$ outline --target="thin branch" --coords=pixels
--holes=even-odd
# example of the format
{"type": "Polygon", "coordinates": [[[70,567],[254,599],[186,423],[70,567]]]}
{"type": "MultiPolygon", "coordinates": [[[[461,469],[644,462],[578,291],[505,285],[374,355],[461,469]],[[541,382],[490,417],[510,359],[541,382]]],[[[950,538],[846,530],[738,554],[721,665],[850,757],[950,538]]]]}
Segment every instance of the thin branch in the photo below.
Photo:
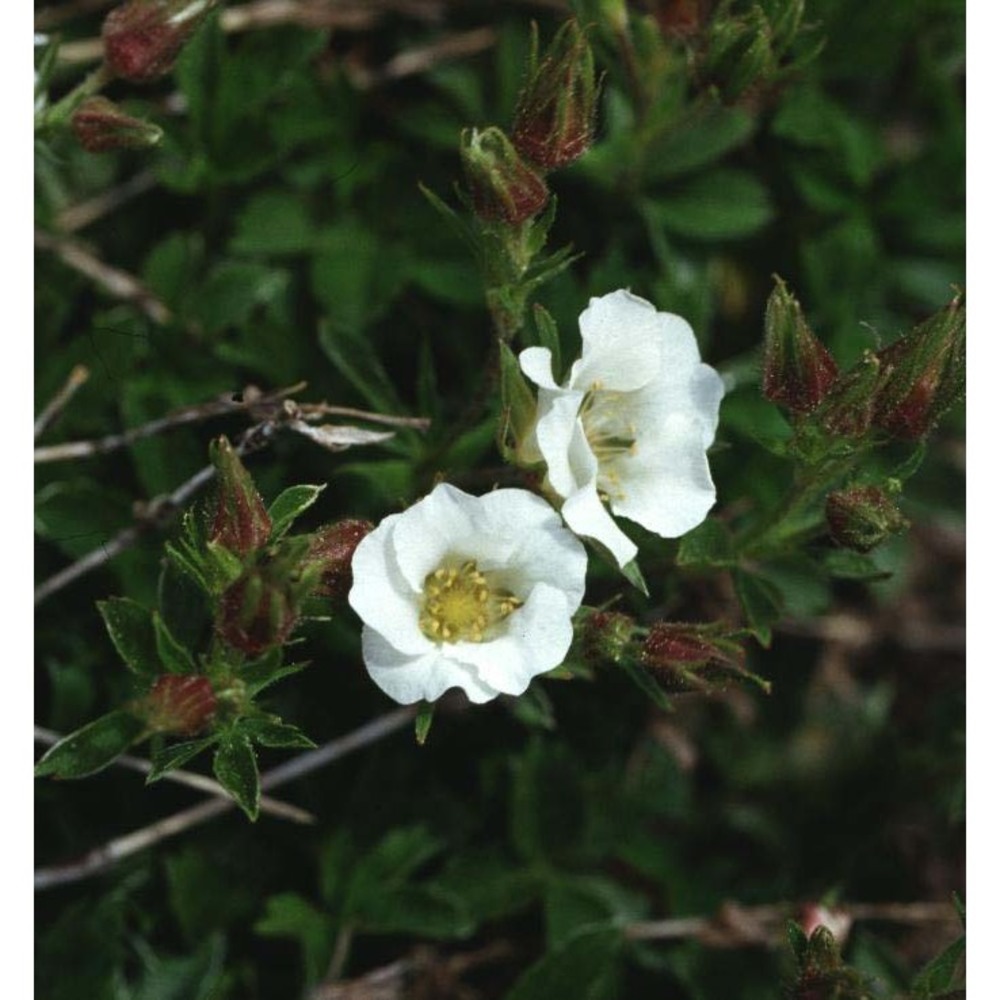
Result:
{"type": "Polygon", "coordinates": [[[53,253],[69,267],[94,281],[115,297],[134,304],[150,319],[159,325],[166,325],[171,319],[170,310],[143,285],[139,280],[129,273],[106,264],[75,240],[57,237],[36,228],[35,233],[35,246],[53,253]]]}
{"type": "MultiPolygon", "coordinates": [[[[82,880],[109,869],[121,860],[236,807],[233,800],[214,799],[177,813],[111,841],[91,851],[75,862],[39,869],[35,873],[35,891],[82,880]]],[[[326,766],[354,751],[377,742],[409,724],[415,716],[416,708],[406,707],[379,717],[353,731],[315,750],[307,752],[265,773],[261,778],[261,791],[268,791],[326,766]]]]}
{"type": "MultiPolygon", "coordinates": [[[[726,902],[714,916],[673,918],[664,920],[632,923],[625,928],[625,936],[632,940],[672,940],[693,938],[711,947],[737,947],[752,944],[771,944],[783,936],[785,922],[803,907],[792,904],[770,904],[752,907],[745,907],[726,902]]],[[[904,924],[949,923],[958,919],[952,903],[938,902],[916,902],[912,903],[868,903],[840,904],[830,909],[829,920],[845,922],[878,921],[904,924]]]]}
{"type": "Polygon", "coordinates": [[[60,232],[69,234],[86,227],[140,195],[154,188],[159,183],[154,170],[143,170],[122,183],[86,201],[70,206],[59,213],[55,220],[55,226],[60,232]]]}
{"type": "Polygon", "coordinates": [[[108,453],[174,428],[220,416],[257,409],[264,409],[281,401],[291,394],[302,390],[307,383],[299,384],[264,394],[249,388],[243,394],[244,398],[238,401],[227,395],[205,402],[181,408],[141,426],[119,433],[96,439],[69,442],[35,449],[34,456],[35,464],[40,463],[83,458],[108,453]]]}
{"type": "Polygon", "coordinates": [[[64,385],[43,409],[36,419],[34,426],[34,436],[36,440],[58,417],[71,400],[77,391],[89,379],[90,371],[85,365],[76,365],[71,371],[64,385]]]}
{"type": "MultiPolygon", "coordinates": [[[[208,465],[197,472],[169,494],[158,496],[147,503],[134,524],[124,529],[111,539],[46,580],[35,589],[35,605],[39,604],[80,577],[101,566],[136,543],[147,529],[168,523],[177,511],[215,476],[215,466],[208,465]]],[[[234,450],[241,456],[263,447],[270,442],[275,428],[272,422],[266,421],[252,427],[244,434],[234,450]]]]}
{"type": "Polygon", "coordinates": [[[65,3],[49,5],[36,12],[34,19],[34,27],[36,31],[42,31],[53,28],[77,18],[112,6],[118,0],[69,0],[65,3]]]}
{"type": "MultiPolygon", "coordinates": [[[[219,798],[228,799],[230,795],[222,786],[212,779],[204,775],[179,769],[175,769],[162,774],[162,780],[179,784],[202,791],[219,798]]],[[[263,795],[260,800],[260,810],[273,816],[306,825],[316,824],[316,816],[300,808],[263,795]]],[[[153,766],[150,761],[129,755],[123,755],[115,759],[114,764],[145,775],[151,773],[153,766]]],[[[53,746],[64,737],[60,734],[36,725],[34,729],[34,737],[36,741],[47,746],[53,746]]]]}

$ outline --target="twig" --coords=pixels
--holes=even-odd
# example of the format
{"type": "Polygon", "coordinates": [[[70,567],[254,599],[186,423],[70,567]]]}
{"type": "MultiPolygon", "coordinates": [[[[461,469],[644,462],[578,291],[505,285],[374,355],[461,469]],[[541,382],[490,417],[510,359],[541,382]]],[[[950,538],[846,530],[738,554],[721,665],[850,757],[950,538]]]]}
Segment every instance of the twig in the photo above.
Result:
{"type": "MultiPolygon", "coordinates": [[[[196,789],[219,798],[228,799],[230,795],[220,784],[204,775],[179,769],[175,769],[165,773],[161,779],[196,789]]],[[[314,815],[298,807],[263,795],[260,800],[260,811],[301,824],[313,824],[317,821],[314,815]]],[[[122,755],[115,759],[114,764],[147,775],[152,771],[152,762],[129,755],[122,755]]],[[[64,737],[60,734],[38,726],[34,728],[34,740],[48,746],[55,745],[64,737]]]]}
{"type": "MultiPolygon", "coordinates": [[[[213,478],[215,471],[214,466],[208,464],[169,494],[159,496],[147,503],[136,523],[124,529],[113,538],[58,572],[38,586],[35,591],[35,605],[39,604],[78,578],[103,565],[134,544],[148,528],[169,521],[175,512],[213,478]]],[[[242,437],[235,450],[241,456],[269,444],[275,425],[268,420],[249,429],[242,437]]]]}
{"type": "Polygon", "coordinates": [[[71,371],[64,385],[45,407],[36,419],[34,426],[34,436],[36,440],[57,418],[81,386],[88,380],[90,373],[88,368],[83,365],[76,365],[71,371]]]}
{"type": "MultiPolygon", "coordinates": [[[[752,907],[744,907],[726,902],[714,916],[670,918],[665,920],[633,923],[624,928],[626,937],[632,940],[668,940],[693,938],[708,946],[721,947],[736,947],[744,945],[772,943],[782,934],[785,921],[802,908],[791,904],[770,904],[752,907]]],[[[913,903],[870,903],[840,904],[830,910],[831,917],[849,921],[881,921],[906,924],[947,923],[957,919],[954,905],[942,902],[917,902],[913,903]]]]}
{"type": "Polygon", "coordinates": [[[153,170],[143,170],[124,182],[88,200],[67,208],[58,214],[55,220],[56,229],[64,233],[72,233],[82,229],[125,204],[133,198],[154,188],[158,182],[156,174],[153,170]]]}
{"type": "Polygon", "coordinates": [[[115,297],[135,304],[146,316],[159,325],[166,325],[171,319],[170,310],[131,274],[106,264],[75,240],[55,237],[39,229],[35,229],[35,245],[40,248],[52,252],[69,267],[94,281],[115,297]]]}
{"type": "Polygon", "coordinates": [[[47,6],[36,12],[34,19],[34,28],[40,31],[53,28],[79,17],[111,6],[118,0],[70,0],[65,3],[47,6]]]}
{"type": "MultiPolygon", "coordinates": [[[[35,870],[35,891],[82,880],[111,868],[120,860],[236,807],[233,800],[214,799],[172,815],[126,835],[112,840],[88,853],[75,862],[35,870]]],[[[348,734],[312,751],[307,752],[265,773],[261,778],[261,791],[268,791],[328,765],[353,751],[377,742],[410,723],[416,714],[416,708],[406,707],[379,717],[348,734]]]]}
{"type": "Polygon", "coordinates": [[[109,453],[170,429],[224,415],[271,406],[304,388],[306,383],[299,384],[264,394],[249,388],[243,394],[244,398],[238,401],[227,395],[214,400],[181,408],[148,423],[121,433],[109,435],[102,438],[70,442],[34,449],[34,463],[40,463],[82,458],[109,453]]]}

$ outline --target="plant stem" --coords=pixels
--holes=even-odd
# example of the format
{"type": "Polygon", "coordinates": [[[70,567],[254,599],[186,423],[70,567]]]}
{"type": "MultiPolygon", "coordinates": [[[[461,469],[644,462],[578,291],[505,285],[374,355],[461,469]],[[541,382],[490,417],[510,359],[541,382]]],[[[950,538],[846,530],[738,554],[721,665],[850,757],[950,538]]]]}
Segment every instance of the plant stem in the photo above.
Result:
{"type": "Polygon", "coordinates": [[[43,109],[35,115],[35,133],[63,126],[82,101],[98,92],[114,78],[114,73],[104,62],[72,90],[57,102],[43,109]]]}

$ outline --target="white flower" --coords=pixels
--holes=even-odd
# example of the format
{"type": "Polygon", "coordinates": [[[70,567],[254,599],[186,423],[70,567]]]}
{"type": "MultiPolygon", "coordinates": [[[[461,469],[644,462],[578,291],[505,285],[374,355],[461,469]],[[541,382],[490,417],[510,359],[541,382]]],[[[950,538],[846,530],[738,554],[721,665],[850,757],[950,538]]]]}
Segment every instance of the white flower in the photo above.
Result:
{"type": "Polygon", "coordinates": [[[389,516],[359,544],[352,561],[353,584],[348,601],[364,622],[362,648],[365,665],[376,684],[390,697],[404,704],[439,698],[448,687],[461,687],[472,702],[483,703],[501,694],[523,694],[533,677],[561,665],[573,637],[572,616],[582,601],[587,559],[585,550],[548,503],[523,489],[501,489],[477,498],[444,483],[403,513],[389,516]]]}
{"type": "Polygon", "coordinates": [[[623,567],[636,556],[637,546],[621,531],[604,506],[665,538],[678,537],[701,523],[716,499],[706,455],[716,430],[724,384],[716,371],[700,361],[697,343],[688,322],[676,315],[658,312],[653,305],[623,289],[592,300],[579,319],[583,348],[563,386],[554,383],[550,350],[533,346],[520,353],[521,368],[539,387],[537,424],[523,452],[529,461],[545,461],[549,486],[563,501],[562,514],[571,529],[604,545],[623,567]]]}

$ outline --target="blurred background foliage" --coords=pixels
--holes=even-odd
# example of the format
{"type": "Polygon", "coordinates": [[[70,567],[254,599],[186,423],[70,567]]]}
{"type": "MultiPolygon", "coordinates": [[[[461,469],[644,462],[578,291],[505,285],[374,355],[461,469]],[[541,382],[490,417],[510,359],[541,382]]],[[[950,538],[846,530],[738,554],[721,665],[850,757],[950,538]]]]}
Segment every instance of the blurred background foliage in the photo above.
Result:
{"type": "MultiPolygon", "coordinates": [[[[677,696],[665,714],[613,671],[472,711],[446,701],[423,748],[405,730],[295,785],[288,795],[320,818],[313,828],[230,813],[88,880],[37,897],[37,996],[57,1000],[313,997],[775,998],[795,976],[791,953],[772,942],[640,939],[622,932],[637,921],[716,914],[722,904],[939,902],[964,891],[963,414],[954,410],[939,428],[902,504],[914,528],[874,554],[881,581],[829,580],[800,558],[766,567],[779,610],[770,649],[754,649],[749,664],[772,688],[677,696]]],[[[317,19],[224,30],[215,15],[188,44],[173,74],[147,89],[115,82],[106,93],[165,130],[159,150],[96,156],[59,133],[37,148],[36,225],[136,278],[140,292],[121,298],[43,246],[36,258],[37,399],[49,400],[79,363],[92,373],[46,441],[108,435],[226,393],[309,381],[300,397],[430,418],[432,427],[339,456],[287,436],[247,462],[267,500],[293,482],[330,483],[308,517],[311,526],[346,515],[377,519],[410,503],[441,477],[478,493],[505,476],[494,443],[496,410],[454,435],[487,372],[492,327],[473,259],[417,188],[420,182],[453,204],[461,128],[511,122],[535,19],[545,40],[570,11],[566,4],[380,0],[328,5],[301,0],[317,19]]],[[[772,273],[782,274],[842,367],[897,336],[947,302],[964,278],[964,5],[958,0],[808,0],[799,35],[748,83],[724,57],[708,58],[710,3],[648,2],[632,9],[633,75],[604,20],[617,4],[579,3],[605,77],[595,148],[549,181],[559,201],[551,245],[571,244],[584,256],[539,292],[573,357],[576,318],[588,298],[623,286],[688,319],[729,386],[712,463],[723,522],[776,504],[789,473],[764,443],[788,432],[782,415],[759,394],[759,346],[772,273]]],[[[132,524],[136,503],[168,493],[205,464],[209,436],[240,431],[247,421],[232,416],[166,433],[110,455],[38,466],[36,575],[43,580],[132,524]]],[[[113,593],[155,603],[163,538],[150,529],[129,549],[38,607],[36,723],[64,733],[131,697],[94,605],[113,593]]],[[[38,782],[37,863],[61,862],[190,803],[193,793],[112,768],[85,783],[38,782]]],[[[347,608],[303,628],[296,656],[312,666],[273,693],[273,707],[322,743],[390,708],[361,666],[357,623],[347,608]]],[[[620,606],[649,618],[740,621],[732,589],[709,569],[677,569],[677,543],[640,536],[651,603],[627,593],[620,606]]],[[[879,998],[911,991],[915,971],[959,934],[958,924],[871,922],[854,927],[845,954],[879,998]]],[[[106,3],[35,5],[38,28],[62,36],[55,95],[77,82],[106,3]]],[[[595,569],[590,604],[621,591],[621,581],[595,569]]],[[[780,4],[728,4],[747,24],[780,4]]]]}

